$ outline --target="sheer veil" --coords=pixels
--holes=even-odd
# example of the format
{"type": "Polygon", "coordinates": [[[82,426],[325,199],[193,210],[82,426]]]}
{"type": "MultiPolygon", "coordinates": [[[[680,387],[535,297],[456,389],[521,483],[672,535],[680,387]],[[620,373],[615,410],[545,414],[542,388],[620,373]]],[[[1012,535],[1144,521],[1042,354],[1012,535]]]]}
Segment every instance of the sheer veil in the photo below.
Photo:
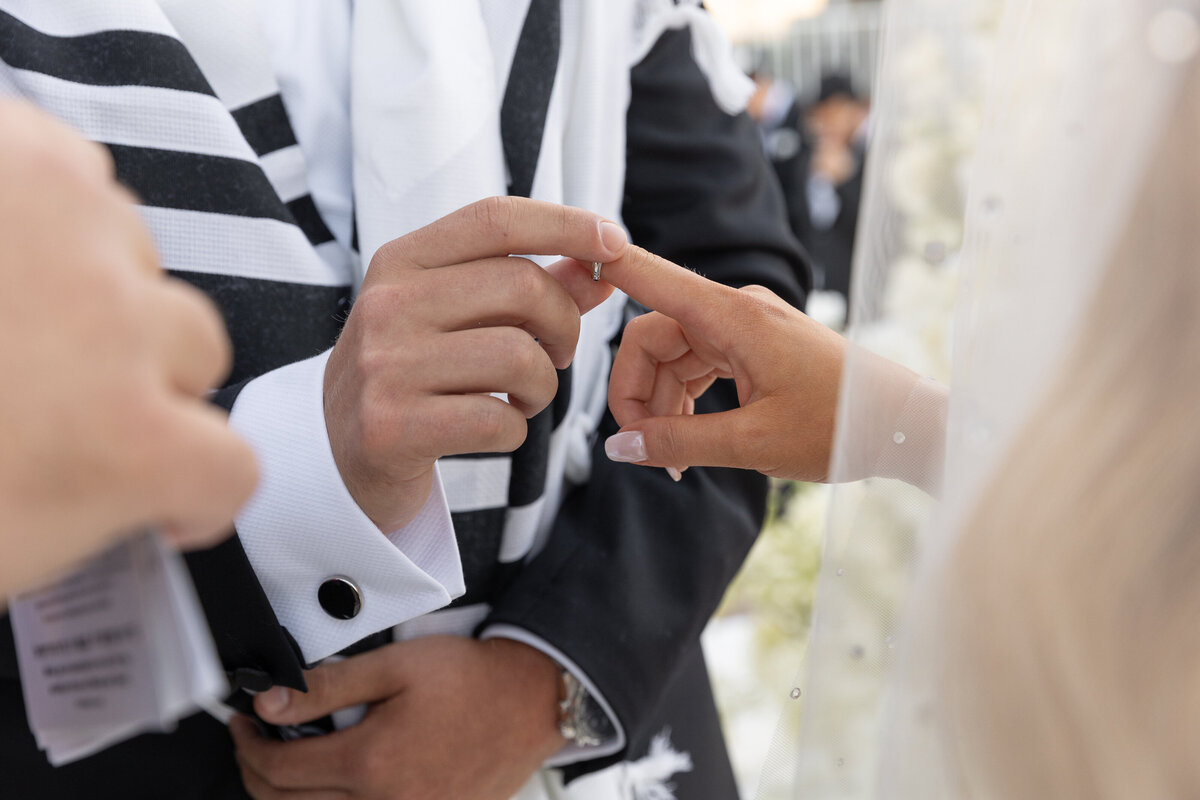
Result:
{"type": "Polygon", "coordinates": [[[1194,484],[1200,476],[1200,445],[1189,410],[1200,390],[1197,324],[1200,276],[1200,124],[1197,3],[1186,0],[890,0],[852,302],[850,337],[856,344],[844,373],[832,474],[848,476],[865,457],[901,467],[883,474],[921,473],[929,422],[940,412],[919,395],[886,403],[867,351],[874,351],[951,385],[940,501],[896,480],[877,478],[834,489],[808,656],[794,687],[784,688],[785,713],[760,784],[759,798],[1113,797],[1194,796],[1197,786],[1179,742],[1194,750],[1200,712],[1195,679],[1200,598],[1190,587],[1200,562],[1194,484]]]}

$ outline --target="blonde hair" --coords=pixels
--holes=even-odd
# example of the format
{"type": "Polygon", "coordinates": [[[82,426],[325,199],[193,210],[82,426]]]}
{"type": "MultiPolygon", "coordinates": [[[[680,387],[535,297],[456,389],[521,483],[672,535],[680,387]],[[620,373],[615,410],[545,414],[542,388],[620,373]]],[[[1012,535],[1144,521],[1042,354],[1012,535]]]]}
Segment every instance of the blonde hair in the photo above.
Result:
{"type": "Polygon", "coordinates": [[[1200,420],[1200,155],[1200,108],[1194,71],[1149,166],[1146,179],[1063,374],[982,497],[942,572],[946,731],[966,791],[973,798],[1200,798],[1200,420]]]}

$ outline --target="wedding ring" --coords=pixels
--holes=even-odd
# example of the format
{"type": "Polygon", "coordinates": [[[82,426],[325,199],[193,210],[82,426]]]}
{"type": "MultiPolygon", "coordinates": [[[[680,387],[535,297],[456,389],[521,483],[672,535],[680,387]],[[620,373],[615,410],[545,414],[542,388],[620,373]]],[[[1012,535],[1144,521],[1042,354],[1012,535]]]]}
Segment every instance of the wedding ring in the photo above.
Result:
{"type": "Polygon", "coordinates": [[[592,280],[597,283],[600,279],[602,267],[603,266],[602,262],[596,261],[592,263],[592,280]]]}

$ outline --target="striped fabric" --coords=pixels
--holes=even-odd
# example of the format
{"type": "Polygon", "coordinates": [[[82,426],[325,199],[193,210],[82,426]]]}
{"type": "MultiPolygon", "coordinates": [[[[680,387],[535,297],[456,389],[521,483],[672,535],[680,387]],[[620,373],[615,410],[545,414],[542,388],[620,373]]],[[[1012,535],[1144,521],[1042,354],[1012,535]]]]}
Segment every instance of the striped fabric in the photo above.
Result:
{"type": "MultiPolygon", "coordinates": [[[[119,180],[137,194],[167,270],[203,290],[221,307],[234,344],[235,364],[226,398],[229,403],[244,382],[278,367],[313,356],[332,345],[349,310],[355,273],[353,243],[336,240],[308,189],[305,162],[271,67],[249,38],[256,24],[252,2],[226,3],[220,15],[197,3],[144,0],[1,0],[0,5],[0,91],[16,90],[111,151],[119,180]],[[246,38],[235,65],[222,56],[246,38]]],[[[515,455],[489,454],[444,460],[442,481],[455,487],[453,514],[468,590],[454,605],[480,607],[467,616],[482,619],[487,599],[502,587],[534,545],[554,432],[562,421],[570,393],[570,374],[563,372],[559,401],[531,423],[529,440],[515,455]]],[[[537,162],[526,146],[518,183],[528,188],[537,162]]],[[[521,103],[548,103],[549,84],[533,92],[512,92],[521,103]]],[[[557,25],[557,0],[532,4],[548,10],[557,25]]],[[[528,139],[531,132],[517,128],[504,134],[528,139]]],[[[536,61],[524,68],[539,72],[546,64],[536,61]]],[[[520,80],[523,68],[517,63],[511,80],[520,80]]],[[[545,42],[546,28],[541,25],[536,41],[545,42]]]]}

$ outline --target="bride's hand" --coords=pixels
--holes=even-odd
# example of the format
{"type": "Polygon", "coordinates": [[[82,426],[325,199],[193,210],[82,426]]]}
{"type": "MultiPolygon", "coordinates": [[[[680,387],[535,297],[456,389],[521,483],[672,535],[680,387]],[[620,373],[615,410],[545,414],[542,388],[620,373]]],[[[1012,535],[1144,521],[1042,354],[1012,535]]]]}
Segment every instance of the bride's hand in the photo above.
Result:
{"type": "Polygon", "coordinates": [[[622,430],[605,443],[610,459],[657,467],[724,466],[752,469],[772,476],[811,481],[827,479],[846,340],[761,287],[751,286],[739,290],[720,285],[633,246],[621,260],[604,265],[604,278],[655,312],[635,319],[627,327],[613,367],[609,393],[610,408],[622,430]],[[736,381],[740,409],[693,416],[694,401],[720,376],[736,381]]]}

